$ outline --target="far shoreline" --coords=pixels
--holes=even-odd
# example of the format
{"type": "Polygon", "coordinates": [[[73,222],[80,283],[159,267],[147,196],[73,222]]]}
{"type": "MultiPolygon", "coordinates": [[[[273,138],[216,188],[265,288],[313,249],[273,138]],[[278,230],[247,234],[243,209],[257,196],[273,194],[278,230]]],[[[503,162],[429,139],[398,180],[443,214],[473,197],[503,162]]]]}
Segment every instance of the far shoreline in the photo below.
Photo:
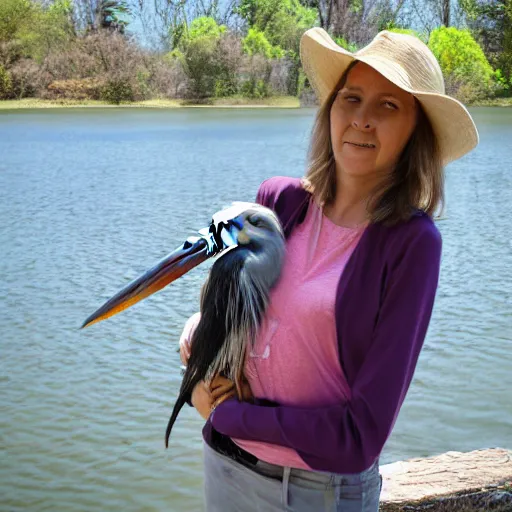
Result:
{"type": "Polygon", "coordinates": [[[113,104],[102,101],[88,100],[46,100],[35,98],[26,98],[18,100],[0,100],[0,110],[42,109],[75,108],[141,108],[164,109],[195,108],[279,108],[294,109],[301,107],[299,99],[292,96],[281,96],[262,99],[254,99],[237,97],[216,99],[200,102],[196,102],[189,100],[175,100],[159,99],[130,102],[123,102],[119,104],[113,104]]]}
{"type": "MultiPolygon", "coordinates": [[[[88,108],[137,108],[160,109],[203,108],[224,108],[228,109],[247,108],[261,109],[269,108],[273,109],[280,108],[290,109],[307,108],[315,108],[315,105],[301,105],[299,98],[292,96],[280,96],[261,99],[255,99],[239,97],[220,98],[203,101],[158,99],[130,102],[123,102],[119,104],[113,104],[102,101],[90,100],[46,100],[35,98],[26,98],[18,100],[0,100],[0,111],[30,109],[88,108]]],[[[510,98],[499,98],[484,100],[468,105],[469,108],[478,107],[512,107],[512,97],[510,98]]]]}

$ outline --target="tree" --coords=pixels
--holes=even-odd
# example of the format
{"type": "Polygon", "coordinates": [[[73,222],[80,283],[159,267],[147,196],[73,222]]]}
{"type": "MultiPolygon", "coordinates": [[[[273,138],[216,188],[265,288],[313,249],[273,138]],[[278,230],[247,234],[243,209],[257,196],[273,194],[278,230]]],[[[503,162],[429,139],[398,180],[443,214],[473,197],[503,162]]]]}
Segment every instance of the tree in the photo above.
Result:
{"type": "Polygon", "coordinates": [[[501,69],[502,73],[512,81],[512,0],[461,0],[461,5],[467,17],[468,24],[476,37],[481,43],[485,53],[493,65],[497,68],[501,69]]]}
{"type": "Polygon", "coordinates": [[[299,50],[301,37],[305,30],[314,26],[318,14],[314,8],[306,7],[297,0],[241,0],[236,12],[244,19],[249,27],[264,35],[270,44],[275,48],[280,48],[285,52],[285,56],[291,63],[288,76],[288,93],[294,95],[298,94],[300,73],[300,67],[299,50]]]}
{"type": "Polygon", "coordinates": [[[285,52],[278,46],[274,46],[269,42],[264,33],[254,28],[250,28],[246,37],[243,39],[242,44],[243,50],[247,55],[252,56],[257,54],[261,55],[267,59],[277,58],[281,58],[285,56],[285,52]]]}
{"type": "Polygon", "coordinates": [[[134,15],[138,17],[142,25],[146,39],[154,47],[165,51],[172,50],[178,47],[181,38],[193,19],[204,17],[212,18],[220,25],[226,25],[234,15],[234,8],[239,0],[131,0],[130,4],[134,15]]]}
{"type": "Polygon", "coordinates": [[[272,45],[278,46],[285,50],[292,51],[298,53],[299,48],[300,38],[303,32],[315,25],[317,14],[315,9],[305,7],[297,0],[241,0],[239,6],[236,11],[246,22],[249,27],[265,34],[265,36],[272,45]]]}
{"type": "Polygon", "coordinates": [[[437,27],[442,26],[448,27],[452,26],[460,28],[466,26],[465,21],[465,15],[461,5],[465,0],[410,0],[411,11],[412,16],[416,21],[415,25],[423,32],[429,34],[437,27]]]}
{"type": "Polygon", "coordinates": [[[448,92],[457,95],[466,101],[472,101],[492,93],[493,80],[493,70],[486,58],[482,49],[472,36],[469,30],[460,30],[453,27],[439,27],[431,32],[428,45],[436,57],[443,72],[447,86],[448,92]]]}
{"type": "Polygon", "coordinates": [[[17,60],[22,57],[32,58],[40,62],[53,50],[63,48],[75,34],[72,19],[72,7],[71,0],[55,0],[51,3],[45,4],[29,0],[1,0],[0,5],[0,42],[8,43],[17,45],[19,55],[13,60],[17,60]]]}
{"type": "Polygon", "coordinates": [[[26,24],[18,35],[26,55],[41,63],[52,51],[64,50],[75,35],[74,27],[72,17],[73,6],[71,0],[55,0],[48,5],[38,4],[34,5],[30,26],[26,24]]]}
{"type": "Polygon", "coordinates": [[[29,0],[2,0],[0,3],[0,42],[7,42],[16,38],[20,30],[31,23],[34,11],[34,4],[29,0]]]}
{"type": "Polygon", "coordinates": [[[378,31],[403,24],[403,10],[407,0],[301,0],[304,5],[316,9],[320,26],[335,37],[341,37],[350,44],[362,45],[367,43],[378,31]]]}
{"type": "Polygon", "coordinates": [[[190,80],[191,87],[190,94],[194,99],[202,99],[214,96],[216,82],[221,74],[219,52],[221,36],[226,32],[226,26],[218,25],[214,19],[209,17],[201,17],[193,20],[188,30],[181,39],[178,47],[172,53],[182,64],[186,74],[190,80]]]}

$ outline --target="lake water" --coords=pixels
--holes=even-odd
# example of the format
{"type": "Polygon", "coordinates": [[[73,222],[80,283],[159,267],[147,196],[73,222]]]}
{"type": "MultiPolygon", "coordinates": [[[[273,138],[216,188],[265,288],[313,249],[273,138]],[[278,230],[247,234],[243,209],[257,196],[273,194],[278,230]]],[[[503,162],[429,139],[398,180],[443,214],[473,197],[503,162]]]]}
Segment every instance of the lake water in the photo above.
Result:
{"type": "MultiPolygon", "coordinates": [[[[107,298],[208,222],[212,213],[234,200],[252,200],[261,181],[275,174],[302,176],[313,110],[247,110],[185,109],[181,110],[77,109],[67,110],[0,112],[0,450],[0,509],[7,511],[194,511],[202,509],[201,419],[192,408],[185,409],[178,421],[170,449],[164,450],[164,431],[180,382],[177,342],[185,320],[198,309],[199,289],[208,269],[207,263],[160,293],[112,319],[82,331],[78,329],[84,319],[107,298]]],[[[445,218],[438,223],[444,242],[442,272],[432,323],[409,395],[382,458],[382,463],[454,450],[464,451],[497,446],[512,448],[512,109],[473,109],[482,139],[478,149],[447,168],[447,206],[445,218]]]]}

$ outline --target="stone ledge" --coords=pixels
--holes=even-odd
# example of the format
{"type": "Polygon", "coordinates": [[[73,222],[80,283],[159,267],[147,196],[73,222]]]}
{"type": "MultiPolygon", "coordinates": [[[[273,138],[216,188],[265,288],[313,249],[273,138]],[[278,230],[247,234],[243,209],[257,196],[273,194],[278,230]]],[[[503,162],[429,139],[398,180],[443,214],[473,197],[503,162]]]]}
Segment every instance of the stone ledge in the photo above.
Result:
{"type": "Polygon", "coordinates": [[[449,452],[433,457],[408,460],[381,466],[380,470],[383,478],[383,485],[380,511],[385,512],[413,512],[417,511],[444,512],[487,511],[512,512],[512,451],[496,448],[463,453],[459,452],[449,452]]]}

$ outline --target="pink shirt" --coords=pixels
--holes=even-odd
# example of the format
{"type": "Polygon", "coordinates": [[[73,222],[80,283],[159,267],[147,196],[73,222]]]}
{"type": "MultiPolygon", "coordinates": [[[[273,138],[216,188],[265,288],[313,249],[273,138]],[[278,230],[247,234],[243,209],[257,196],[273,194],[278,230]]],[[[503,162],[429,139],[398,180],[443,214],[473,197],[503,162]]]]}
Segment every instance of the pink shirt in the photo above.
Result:
{"type": "MultiPolygon", "coordinates": [[[[255,345],[247,356],[244,372],[254,396],[271,400],[283,405],[309,407],[337,404],[350,399],[350,391],[339,362],[335,321],[335,301],[337,284],[347,262],[365,228],[352,229],[339,226],[331,222],[313,200],[304,222],[296,227],[287,242],[285,262],[280,280],[271,293],[270,302],[255,345]]],[[[270,463],[297,468],[310,469],[295,450],[277,445],[253,441],[233,439],[239,446],[261,459],[270,463]]]]}

